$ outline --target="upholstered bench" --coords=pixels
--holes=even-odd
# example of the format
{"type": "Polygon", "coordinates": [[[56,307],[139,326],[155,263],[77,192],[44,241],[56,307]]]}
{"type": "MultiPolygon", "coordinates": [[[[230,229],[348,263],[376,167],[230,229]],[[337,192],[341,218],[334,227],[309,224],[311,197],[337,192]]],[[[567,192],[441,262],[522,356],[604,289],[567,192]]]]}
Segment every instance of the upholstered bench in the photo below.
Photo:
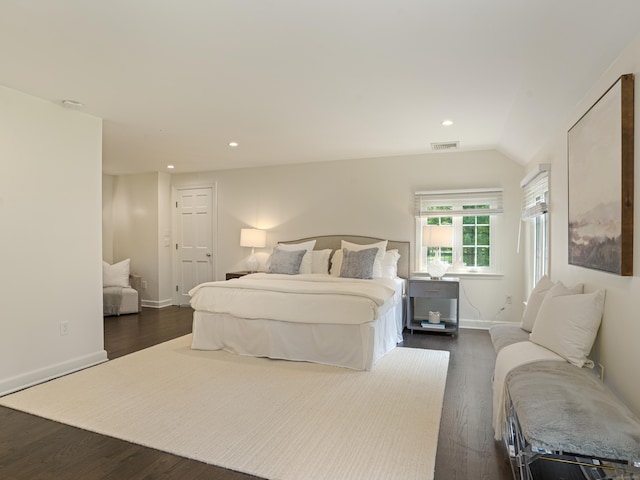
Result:
{"type": "MultiPolygon", "coordinates": [[[[629,410],[600,380],[590,368],[581,368],[561,359],[551,360],[539,360],[512,368],[504,379],[506,413],[501,437],[505,444],[516,479],[576,478],[611,479],[640,479],[640,421],[629,410]]],[[[516,324],[496,325],[489,330],[492,342],[497,353],[509,345],[524,342],[518,349],[530,348],[529,333],[516,324]]]]}
{"type": "Polygon", "coordinates": [[[519,474],[516,478],[535,478],[531,464],[537,460],[555,462],[572,462],[578,468],[580,463],[599,470],[606,476],[597,478],[640,478],[640,422],[594,374],[590,369],[579,368],[567,362],[549,361],[540,361],[516,367],[506,376],[506,387],[509,410],[504,438],[513,457],[519,474]]]}
{"type": "Polygon", "coordinates": [[[499,324],[490,328],[489,332],[491,337],[492,343],[497,354],[502,348],[511,344],[529,340],[529,332],[521,328],[520,324],[499,324]]]}

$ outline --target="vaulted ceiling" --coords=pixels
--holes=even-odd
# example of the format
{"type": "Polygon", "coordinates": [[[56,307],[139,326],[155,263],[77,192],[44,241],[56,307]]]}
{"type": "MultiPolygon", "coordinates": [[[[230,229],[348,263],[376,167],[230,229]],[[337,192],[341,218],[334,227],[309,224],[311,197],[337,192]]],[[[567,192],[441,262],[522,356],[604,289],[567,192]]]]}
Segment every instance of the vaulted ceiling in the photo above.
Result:
{"type": "Polygon", "coordinates": [[[56,103],[68,98],[83,103],[82,112],[104,119],[103,164],[105,173],[117,174],[164,171],[169,163],[179,172],[427,153],[432,151],[431,143],[459,141],[459,150],[496,149],[525,164],[542,146],[626,45],[640,33],[640,2],[636,0],[264,0],[3,0],[0,4],[0,84],[56,103]],[[440,123],[447,118],[455,123],[447,128],[440,123]]]}

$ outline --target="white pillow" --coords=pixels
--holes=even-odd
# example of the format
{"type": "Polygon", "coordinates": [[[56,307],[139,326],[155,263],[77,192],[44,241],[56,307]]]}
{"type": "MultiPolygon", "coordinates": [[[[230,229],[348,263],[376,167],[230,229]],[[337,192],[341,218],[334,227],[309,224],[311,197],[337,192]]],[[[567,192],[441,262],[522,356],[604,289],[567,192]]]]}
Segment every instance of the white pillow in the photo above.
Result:
{"type": "Polygon", "coordinates": [[[279,243],[278,246],[281,250],[290,251],[302,250],[303,249],[307,251],[303,258],[302,262],[300,266],[300,274],[307,274],[312,273],[312,252],[315,246],[316,240],[309,241],[295,244],[287,244],[279,243]]]}
{"type": "Polygon", "coordinates": [[[531,332],[535,324],[541,304],[548,293],[557,286],[557,288],[554,293],[554,296],[579,294],[583,293],[583,284],[578,284],[570,288],[565,286],[561,281],[557,285],[553,282],[545,274],[538,282],[531,293],[524,311],[521,323],[521,329],[531,332]]]}
{"type": "Polygon", "coordinates": [[[553,288],[547,295],[542,303],[530,337],[531,341],[554,352],[578,367],[588,366],[593,368],[593,362],[587,358],[591,350],[600,325],[604,306],[605,290],[598,290],[587,294],[565,295],[554,295],[553,288]]]}
{"type": "Polygon", "coordinates": [[[399,251],[396,249],[386,251],[382,263],[382,268],[381,277],[386,278],[392,279],[397,278],[397,264],[400,257],[399,251]]]}
{"type": "Polygon", "coordinates": [[[336,250],[331,260],[331,265],[330,274],[333,276],[340,276],[341,269],[343,257],[343,250],[336,250]]]}
{"type": "Polygon", "coordinates": [[[130,259],[127,259],[110,266],[108,263],[103,261],[103,287],[119,286],[120,287],[129,287],[130,259]]]}
{"type": "Polygon", "coordinates": [[[521,329],[531,332],[532,329],[541,304],[546,294],[555,284],[555,283],[551,281],[547,275],[544,275],[538,282],[532,291],[527,301],[527,304],[524,311],[521,322],[521,329]]]}
{"type": "Polygon", "coordinates": [[[329,260],[332,250],[330,249],[326,249],[322,250],[312,250],[312,273],[320,273],[329,274],[329,260]]]}
{"type": "MultiPolygon", "coordinates": [[[[341,249],[347,249],[351,251],[358,251],[374,247],[378,249],[374,263],[373,272],[373,278],[378,278],[382,277],[382,261],[385,254],[388,241],[383,241],[366,245],[356,244],[342,240],[341,245],[341,249]]],[[[340,250],[335,252],[332,260],[331,275],[338,276],[340,275],[343,257],[342,250],[340,250]]]]}

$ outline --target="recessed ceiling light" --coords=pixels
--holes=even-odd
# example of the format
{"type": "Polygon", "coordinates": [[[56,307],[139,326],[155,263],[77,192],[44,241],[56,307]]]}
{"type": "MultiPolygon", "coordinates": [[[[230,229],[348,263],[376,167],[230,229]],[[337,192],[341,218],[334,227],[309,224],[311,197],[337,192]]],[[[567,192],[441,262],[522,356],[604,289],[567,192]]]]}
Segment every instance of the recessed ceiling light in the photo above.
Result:
{"type": "Polygon", "coordinates": [[[239,144],[236,142],[230,142],[229,145],[231,147],[237,147],[239,144]]]}
{"type": "Polygon", "coordinates": [[[81,109],[84,106],[82,102],[77,101],[68,99],[61,100],[63,105],[68,107],[81,109]]]}
{"type": "Polygon", "coordinates": [[[174,165],[167,165],[167,169],[173,169],[175,168],[174,165]]]}
{"type": "Polygon", "coordinates": [[[442,125],[445,126],[449,126],[453,125],[453,121],[448,119],[443,121],[442,120],[442,125]]]}

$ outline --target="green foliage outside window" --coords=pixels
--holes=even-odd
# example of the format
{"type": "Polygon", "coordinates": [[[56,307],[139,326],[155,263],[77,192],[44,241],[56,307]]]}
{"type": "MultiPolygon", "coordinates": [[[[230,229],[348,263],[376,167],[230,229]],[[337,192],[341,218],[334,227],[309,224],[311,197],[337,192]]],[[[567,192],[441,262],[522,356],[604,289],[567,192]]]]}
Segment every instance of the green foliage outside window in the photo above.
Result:
{"type": "MultiPolygon", "coordinates": [[[[475,216],[462,216],[463,230],[463,261],[466,266],[483,267],[490,267],[490,219],[489,215],[477,215],[475,216]]],[[[490,205],[471,205],[469,206],[464,206],[463,209],[488,209],[490,205]]]]}
{"type": "MultiPolygon", "coordinates": [[[[466,267],[490,267],[490,215],[471,215],[462,217],[462,260],[466,267]]],[[[453,217],[444,217],[431,217],[427,218],[427,225],[453,225],[453,217]]],[[[442,261],[453,264],[453,248],[441,248],[440,253],[442,261]]],[[[429,262],[435,257],[436,251],[434,247],[427,248],[427,262],[429,262]]],[[[489,209],[490,205],[470,205],[462,207],[464,209],[489,209]]],[[[437,207],[429,207],[429,210],[445,212],[453,208],[449,206],[439,206],[437,207]]]]}

